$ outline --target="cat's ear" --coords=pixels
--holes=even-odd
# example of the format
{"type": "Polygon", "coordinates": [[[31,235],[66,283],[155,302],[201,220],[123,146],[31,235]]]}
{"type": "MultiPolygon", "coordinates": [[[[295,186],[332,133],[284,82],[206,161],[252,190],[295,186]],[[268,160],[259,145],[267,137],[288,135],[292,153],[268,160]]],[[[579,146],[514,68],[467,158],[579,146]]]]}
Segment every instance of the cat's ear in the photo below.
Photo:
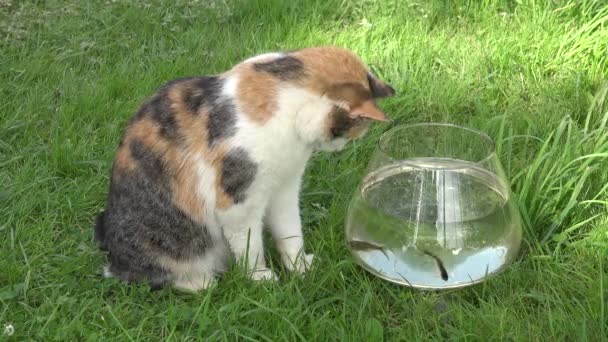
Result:
{"type": "Polygon", "coordinates": [[[349,114],[351,118],[365,118],[374,120],[379,121],[390,121],[390,118],[382,111],[376,106],[373,100],[367,100],[360,105],[354,108],[352,108],[349,114]]]}
{"type": "Polygon", "coordinates": [[[392,96],[395,94],[394,88],[388,84],[378,79],[368,71],[367,77],[369,85],[373,98],[384,98],[392,96]]]}

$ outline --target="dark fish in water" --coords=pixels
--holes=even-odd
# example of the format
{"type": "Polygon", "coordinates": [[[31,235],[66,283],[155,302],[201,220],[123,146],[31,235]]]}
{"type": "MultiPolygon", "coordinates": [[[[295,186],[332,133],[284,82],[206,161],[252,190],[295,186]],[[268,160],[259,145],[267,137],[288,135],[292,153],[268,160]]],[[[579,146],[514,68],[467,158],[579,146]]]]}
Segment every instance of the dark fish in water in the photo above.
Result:
{"type": "Polygon", "coordinates": [[[443,263],[440,258],[426,250],[422,250],[423,253],[427,255],[432,257],[435,261],[438,268],[439,269],[441,278],[445,281],[449,280],[448,279],[448,274],[443,263]]]}
{"type": "Polygon", "coordinates": [[[389,259],[388,255],[385,250],[383,246],[377,245],[373,243],[368,242],[359,240],[350,240],[348,242],[352,249],[357,250],[378,250],[382,252],[386,257],[388,259],[389,259]]]}

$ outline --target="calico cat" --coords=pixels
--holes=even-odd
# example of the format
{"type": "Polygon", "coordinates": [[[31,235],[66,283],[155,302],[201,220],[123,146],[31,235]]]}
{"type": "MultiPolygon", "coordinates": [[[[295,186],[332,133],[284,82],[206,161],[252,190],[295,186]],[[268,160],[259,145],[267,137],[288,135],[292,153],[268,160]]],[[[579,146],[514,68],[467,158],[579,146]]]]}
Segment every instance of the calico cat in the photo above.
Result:
{"type": "Polygon", "coordinates": [[[394,95],[394,88],[375,77],[355,54],[345,49],[333,47],[316,47],[283,53],[269,53],[247,59],[221,75],[177,79],[166,84],[142,105],[131,119],[122,137],[114,159],[106,208],[98,217],[95,232],[100,249],[107,251],[109,263],[104,274],[129,282],[145,281],[155,288],[168,285],[187,290],[199,290],[208,287],[224,269],[231,256],[244,261],[254,280],[274,279],[275,275],[265,264],[262,237],[263,225],[269,228],[287,270],[302,273],[312,264],[313,256],[304,253],[299,204],[300,186],[306,163],[313,151],[339,151],[348,141],[361,137],[373,120],[386,121],[387,117],[376,105],[375,100],[394,95]]]}

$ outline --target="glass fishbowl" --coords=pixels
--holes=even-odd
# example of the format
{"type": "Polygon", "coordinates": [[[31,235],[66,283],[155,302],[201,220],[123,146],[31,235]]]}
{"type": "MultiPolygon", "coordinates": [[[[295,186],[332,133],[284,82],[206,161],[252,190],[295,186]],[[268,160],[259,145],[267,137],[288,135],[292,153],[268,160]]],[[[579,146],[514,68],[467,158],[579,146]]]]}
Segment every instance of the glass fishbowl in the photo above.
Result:
{"type": "Polygon", "coordinates": [[[464,287],[480,282],[504,270],[517,256],[521,244],[522,232],[521,219],[517,207],[513,202],[509,184],[495,151],[494,143],[489,136],[479,131],[450,124],[426,123],[394,127],[383,134],[368,166],[367,172],[350,202],[345,225],[347,243],[357,263],[376,276],[398,284],[421,289],[443,289],[464,287]]]}

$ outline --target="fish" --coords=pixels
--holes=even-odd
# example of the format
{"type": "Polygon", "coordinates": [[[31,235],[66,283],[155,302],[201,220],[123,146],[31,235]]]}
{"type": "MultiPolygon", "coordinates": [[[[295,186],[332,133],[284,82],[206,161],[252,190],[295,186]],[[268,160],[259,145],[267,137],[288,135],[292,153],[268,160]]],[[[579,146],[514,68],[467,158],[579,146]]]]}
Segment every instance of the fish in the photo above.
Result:
{"type": "Polygon", "coordinates": [[[357,250],[378,250],[384,254],[387,259],[389,259],[389,257],[387,253],[386,252],[384,247],[370,242],[358,240],[352,240],[348,241],[348,243],[351,247],[352,249],[357,250]]]}
{"type": "Polygon", "coordinates": [[[441,259],[437,256],[426,250],[422,250],[423,253],[427,255],[432,257],[435,261],[440,273],[441,278],[445,281],[449,280],[448,279],[448,274],[446,269],[441,259]]]}

